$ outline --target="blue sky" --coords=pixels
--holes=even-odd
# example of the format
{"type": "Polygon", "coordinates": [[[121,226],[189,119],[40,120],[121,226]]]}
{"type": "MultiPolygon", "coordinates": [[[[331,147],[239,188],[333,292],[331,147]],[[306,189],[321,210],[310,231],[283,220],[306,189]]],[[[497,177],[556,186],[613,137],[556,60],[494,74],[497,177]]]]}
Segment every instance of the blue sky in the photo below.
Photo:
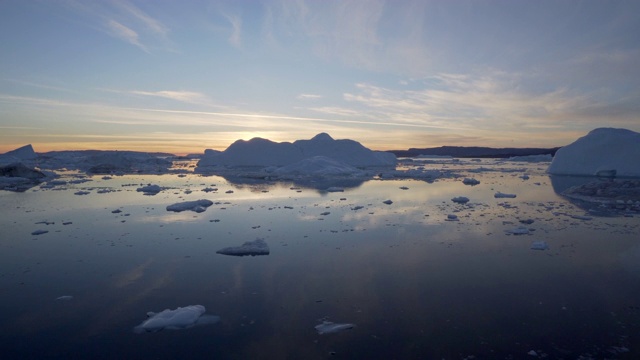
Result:
{"type": "Polygon", "coordinates": [[[292,141],[328,131],[334,138],[351,138],[377,150],[448,145],[478,146],[543,147],[566,145],[596,127],[622,127],[640,132],[640,1],[425,1],[278,0],[268,1],[157,1],[2,0],[0,6],[0,153],[31,142],[37,151],[68,149],[122,149],[181,153],[200,152],[206,148],[224,149],[235,140],[259,136],[276,141],[292,141]]]}

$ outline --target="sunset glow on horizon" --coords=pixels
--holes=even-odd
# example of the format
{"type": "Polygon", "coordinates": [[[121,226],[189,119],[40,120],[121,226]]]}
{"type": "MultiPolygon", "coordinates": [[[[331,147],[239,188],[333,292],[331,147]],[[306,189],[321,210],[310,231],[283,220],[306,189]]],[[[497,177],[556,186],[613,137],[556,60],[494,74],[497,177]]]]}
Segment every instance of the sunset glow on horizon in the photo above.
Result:
{"type": "Polygon", "coordinates": [[[564,146],[597,127],[618,127],[640,132],[640,17],[640,1],[590,1],[573,2],[539,1],[482,2],[464,1],[321,1],[287,0],[195,2],[151,1],[12,0],[0,2],[0,38],[4,48],[0,55],[0,154],[30,143],[38,153],[55,150],[131,150],[180,154],[201,153],[207,148],[223,150],[237,139],[260,137],[280,142],[308,139],[324,131],[336,139],[353,139],[376,151],[443,146],[540,147],[564,146]]]}

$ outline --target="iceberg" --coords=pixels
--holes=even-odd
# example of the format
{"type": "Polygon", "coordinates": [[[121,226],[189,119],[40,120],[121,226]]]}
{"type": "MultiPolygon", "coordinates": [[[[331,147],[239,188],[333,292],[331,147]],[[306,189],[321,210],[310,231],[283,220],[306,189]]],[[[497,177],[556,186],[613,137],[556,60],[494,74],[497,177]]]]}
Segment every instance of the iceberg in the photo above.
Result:
{"type": "Polygon", "coordinates": [[[136,189],[137,192],[143,192],[144,195],[155,195],[159,193],[162,189],[159,185],[155,185],[149,184],[149,185],[141,187],[136,189]]]}
{"type": "Polygon", "coordinates": [[[362,171],[348,164],[325,156],[315,156],[276,169],[272,172],[275,174],[282,175],[286,174],[291,175],[311,175],[315,176],[334,175],[358,175],[362,174],[362,171]]]}
{"type": "MultiPolygon", "coordinates": [[[[365,147],[356,141],[347,139],[335,140],[326,133],[321,133],[309,140],[298,140],[292,143],[288,142],[277,143],[267,139],[255,138],[247,141],[243,140],[237,140],[221,153],[205,153],[198,163],[197,167],[200,171],[205,168],[215,166],[244,167],[265,167],[274,166],[281,167],[297,163],[303,160],[319,156],[355,167],[384,166],[395,166],[397,161],[395,156],[391,153],[373,151],[365,147]]],[[[296,171],[305,170],[311,163],[311,169],[317,169],[313,161],[309,164],[297,165],[296,171]]]]}
{"type": "Polygon", "coordinates": [[[245,242],[243,245],[235,247],[227,247],[219,250],[215,253],[226,255],[237,256],[246,256],[269,255],[270,251],[268,246],[263,239],[255,239],[257,240],[245,242]]]}
{"type": "Polygon", "coordinates": [[[556,175],[602,176],[609,177],[615,176],[630,177],[640,177],[640,133],[625,129],[609,128],[598,128],[590,132],[585,136],[558,150],[547,170],[548,173],[556,175]]]}
{"type": "Polygon", "coordinates": [[[316,331],[321,335],[332,333],[335,333],[354,328],[355,326],[354,324],[346,323],[335,323],[327,321],[324,321],[320,324],[315,326],[316,331]]]}
{"type": "Polygon", "coordinates": [[[173,204],[166,207],[166,211],[180,212],[189,210],[194,211],[198,213],[204,212],[209,206],[213,205],[213,201],[203,199],[202,200],[190,201],[178,203],[173,204]]]}
{"type": "Polygon", "coordinates": [[[156,332],[165,329],[175,330],[186,329],[198,325],[212,324],[219,321],[219,316],[208,315],[204,315],[205,311],[205,307],[201,305],[192,305],[184,307],[179,307],[174,310],[166,309],[160,313],[148,312],[147,314],[148,318],[139,325],[134,328],[134,332],[138,333],[149,332],[156,332]]]}

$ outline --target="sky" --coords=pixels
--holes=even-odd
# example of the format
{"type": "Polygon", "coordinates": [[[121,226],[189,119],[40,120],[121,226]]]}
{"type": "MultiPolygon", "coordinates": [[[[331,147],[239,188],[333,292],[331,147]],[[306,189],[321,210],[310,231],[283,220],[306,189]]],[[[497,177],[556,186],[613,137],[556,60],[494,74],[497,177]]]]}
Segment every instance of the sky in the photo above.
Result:
{"type": "Polygon", "coordinates": [[[337,139],[350,138],[376,150],[434,147],[444,145],[510,147],[551,147],[567,145],[597,127],[616,127],[640,131],[640,1],[516,0],[493,1],[431,0],[236,0],[226,1],[112,0],[0,0],[0,153],[31,143],[37,152],[83,149],[157,151],[179,154],[200,153],[207,148],[223,150],[237,139],[266,138],[277,142],[308,139],[323,131],[337,139]]]}

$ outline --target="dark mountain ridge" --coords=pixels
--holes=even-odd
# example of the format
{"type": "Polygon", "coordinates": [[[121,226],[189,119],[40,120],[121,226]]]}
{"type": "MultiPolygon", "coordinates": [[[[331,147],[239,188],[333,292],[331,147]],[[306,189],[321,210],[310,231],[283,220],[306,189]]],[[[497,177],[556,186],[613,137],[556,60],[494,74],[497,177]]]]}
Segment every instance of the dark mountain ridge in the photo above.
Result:
{"type": "Polygon", "coordinates": [[[501,148],[479,147],[447,146],[430,148],[411,148],[407,150],[389,150],[398,157],[415,157],[421,155],[425,155],[448,156],[466,158],[470,157],[477,158],[506,158],[516,156],[539,155],[544,155],[549,154],[554,156],[559,147],[551,148],[501,148]]]}

